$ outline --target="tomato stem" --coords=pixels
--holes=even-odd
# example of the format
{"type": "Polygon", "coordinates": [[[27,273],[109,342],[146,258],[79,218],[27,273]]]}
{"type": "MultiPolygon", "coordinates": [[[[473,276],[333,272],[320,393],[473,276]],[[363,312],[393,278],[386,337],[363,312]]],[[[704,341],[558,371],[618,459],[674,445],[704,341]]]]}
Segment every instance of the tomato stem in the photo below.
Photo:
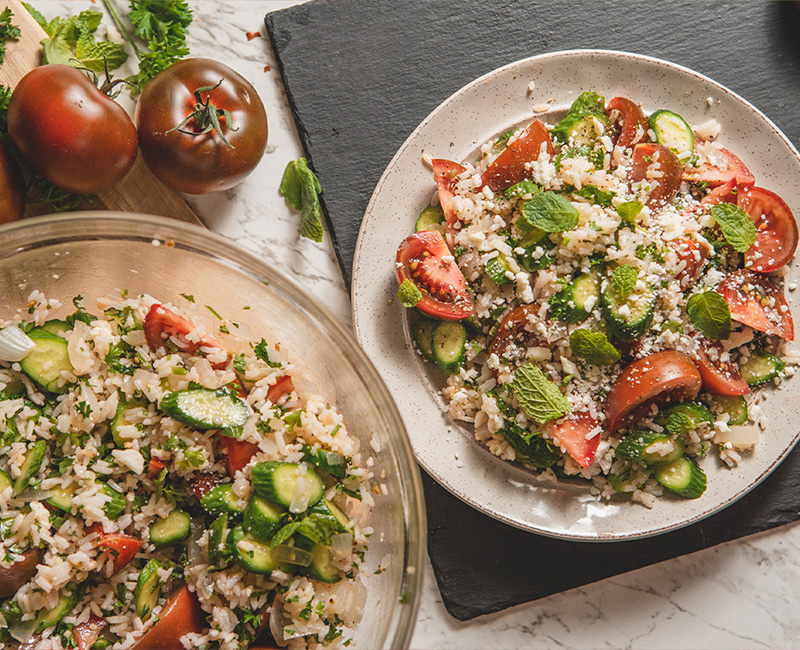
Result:
{"type": "Polygon", "coordinates": [[[236,148],[229,143],[223,134],[219,118],[223,116],[228,127],[232,132],[239,129],[233,127],[231,114],[225,109],[219,109],[210,101],[210,93],[222,84],[222,79],[215,85],[202,87],[195,90],[194,95],[196,103],[195,110],[176,126],[165,133],[176,131],[189,135],[198,136],[214,131],[226,145],[232,149],[236,148]],[[193,119],[199,130],[187,130],[183,128],[193,119]],[[204,102],[201,94],[206,92],[206,97],[204,102]]]}

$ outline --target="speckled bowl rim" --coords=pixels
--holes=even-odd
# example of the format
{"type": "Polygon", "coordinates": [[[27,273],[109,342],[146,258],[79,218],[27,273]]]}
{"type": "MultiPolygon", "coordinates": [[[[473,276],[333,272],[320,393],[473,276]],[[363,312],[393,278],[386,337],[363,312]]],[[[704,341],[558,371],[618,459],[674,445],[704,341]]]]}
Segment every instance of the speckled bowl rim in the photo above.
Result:
{"type": "MultiPolygon", "coordinates": [[[[752,490],[772,472],[793,448],[800,434],[791,421],[800,422],[800,409],[789,401],[800,389],[796,379],[786,382],[773,414],[784,413],[784,422],[768,429],[751,458],[746,456],[738,469],[728,470],[715,464],[709,472],[709,491],[699,500],[660,499],[652,510],[633,503],[600,501],[573,483],[546,484],[515,464],[497,459],[472,438],[472,429],[449,419],[436,392],[436,376],[414,355],[406,316],[397,301],[392,266],[397,245],[413,229],[413,215],[435,191],[430,172],[422,163],[422,153],[459,160],[469,157],[479,145],[510,126],[532,121],[539,79],[554,69],[570,67],[590,82],[572,81],[572,91],[562,89],[552,108],[564,108],[583,90],[595,90],[608,97],[624,93],[649,111],[665,107],[683,114],[691,124],[705,102],[709,118],[714,117],[724,126],[720,141],[741,152],[760,184],[775,189],[796,212],[800,207],[800,188],[800,154],[775,124],[747,100],[701,73],[661,59],[620,51],[591,49],[548,53],[516,61],[486,74],[463,87],[431,112],[401,146],[378,182],[363,219],[354,257],[352,291],[354,329],[358,340],[388,386],[402,414],[419,464],[439,483],[471,507],[512,526],[551,537],[579,541],[620,541],[654,536],[695,523],[723,509],[752,490]],[[517,90],[515,96],[497,92],[498,114],[482,131],[468,121],[488,92],[504,84],[517,90]],[[659,73],[682,88],[659,106],[648,105],[647,97],[659,94],[653,85],[659,73]],[[633,68],[626,84],[615,80],[611,69],[633,68]],[[531,105],[526,115],[522,107],[526,101],[531,105]]],[[[792,261],[786,281],[800,280],[800,269],[792,261]]],[[[787,296],[794,313],[800,313],[798,299],[787,296]]]]}

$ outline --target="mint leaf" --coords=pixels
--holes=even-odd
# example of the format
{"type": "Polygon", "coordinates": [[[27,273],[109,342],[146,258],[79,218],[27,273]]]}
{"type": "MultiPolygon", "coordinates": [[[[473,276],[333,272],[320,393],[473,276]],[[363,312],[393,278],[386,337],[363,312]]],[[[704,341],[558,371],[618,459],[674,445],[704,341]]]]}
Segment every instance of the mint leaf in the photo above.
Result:
{"type": "Polygon", "coordinates": [[[286,168],[279,187],[279,192],[286,197],[288,203],[296,210],[301,211],[301,235],[317,242],[322,242],[323,231],[320,219],[321,210],[319,199],[319,194],[322,190],[319,180],[309,167],[304,157],[289,163],[286,168]]]}
{"type": "Polygon", "coordinates": [[[602,207],[610,207],[613,199],[616,195],[616,193],[612,191],[605,191],[590,185],[585,185],[579,190],[573,190],[572,194],[585,198],[602,207]]]}
{"type": "Polygon", "coordinates": [[[606,335],[601,332],[592,332],[586,329],[576,329],[570,336],[569,340],[570,346],[574,354],[592,365],[608,365],[617,362],[620,358],[620,354],[616,348],[610,343],[606,335]]]}
{"type": "Polygon", "coordinates": [[[75,56],[84,67],[99,73],[104,72],[106,64],[109,70],[117,69],[127,60],[127,56],[122,45],[108,41],[97,41],[89,30],[83,30],[76,43],[75,56]]]}
{"type": "Polygon", "coordinates": [[[638,201],[628,201],[617,206],[616,210],[621,219],[627,223],[634,224],[636,218],[644,207],[642,203],[638,201]]]}
{"type": "Polygon", "coordinates": [[[409,279],[405,279],[398,288],[398,297],[402,305],[407,308],[412,308],[416,306],[422,298],[422,294],[419,288],[409,279]]]}
{"type": "Polygon", "coordinates": [[[620,298],[624,300],[632,293],[636,285],[638,278],[638,270],[634,267],[630,265],[621,265],[614,270],[611,279],[613,285],[620,298]]]}
{"type": "Polygon", "coordinates": [[[666,431],[671,435],[677,436],[696,428],[696,425],[690,417],[684,413],[678,412],[673,412],[669,414],[665,427],[666,431]]]}
{"type": "Polygon", "coordinates": [[[270,546],[273,548],[287,541],[298,529],[302,525],[302,521],[296,521],[287,524],[280,528],[270,541],[270,546]]]}
{"type": "Polygon", "coordinates": [[[742,253],[748,250],[756,240],[757,232],[755,224],[748,214],[736,205],[725,203],[720,203],[713,206],[711,210],[712,216],[719,225],[726,240],[736,251],[742,253]]]}
{"type": "Polygon", "coordinates": [[[510,387],[527,416],[540,424],[565,416],[570,412],[570,405],[568,400],[561,392],[558,386],[546,378],[540,369],[529,362],[517,369],[514,380],[510,383],[510,387]]]}
{"type": "Polygon", "coordinates": [[[566,197],[551,191],[547,191],[535,195],[523,204],[522,211],[522,218],[529,226],[537,228],[549,233],[564,232],[574,229],[578,223],[579,214],[566,197]]]}
{"type": "Polygon", "coordinates": [[[687,302],[687,312],[692,323],[707,338],[718,340],[728,338],[731,333],[732,326],[730,309],[724,298],[716,292],[710,290],[692,295],[687,302]]]}

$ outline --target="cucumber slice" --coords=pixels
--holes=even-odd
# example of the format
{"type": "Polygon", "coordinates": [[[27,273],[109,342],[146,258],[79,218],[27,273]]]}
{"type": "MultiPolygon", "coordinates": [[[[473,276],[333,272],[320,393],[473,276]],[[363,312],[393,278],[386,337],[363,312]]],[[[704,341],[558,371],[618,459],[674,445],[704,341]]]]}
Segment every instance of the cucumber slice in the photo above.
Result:
{"type": "Polygon", "coordinates": [[[103,493],[110,497],[110,500],[103,505],[103,510],[107,517],[112,521],[117,519],[125,512],[126,506],[126,499],[123,493],[113,488],[107,484],[103,483],[101,489],[103,493]]]}
{"type": "Polygon", "coordinates": [[[729,397],[721,396],[715,396],[714,401],[723,412],[729,415],[728,425],[741,425],[746,424],[749,420],[749,416],[746,399],[742,396],[733,396],[729,397]]]}
{"type": "Polygon", "coordinates": [[[110,427],[113,439],[116,446],[121,449],[124,449],[126,440],[119,434],[119,427],[130,425],[131,423],[128,419],[128,414],[137,408],[147,408],[147,403],[143,400],[132,400],[128,402],[120,398],[120,402],[110,427]]]}
{"type": "Polygon", "coordinates": [[[41,328],[54,335],[64,338],[64,334],[68,331],[72,329],[65,320],[53,319],[45,322],[41,327],[41,328]]]}
{"type": "Polygon", "coordinates": [[[346,533],[350,531],[348,517],[334,504],[324,498],[310,509],[298,530],[302,535],[316,543],[326,546],[330,545],[332,536],[341,533],[346,533]]]}
{"type": "Polygon", "coordinates": [[[412,325],[412,335],[416,346],[425,359],[435,363],[431,347],[432,333],[436,325],[436,321],[421,318],[412,325]]]}
{"type": "Polygon", "coordinates": [[[758,386],[774,379],[784,370],[785,364],[782,359],[773,354],[753,351],[746,363],[740,366],[741,375],[750,386],[758,386]]]}
{"type": "Polygon", "coordinates": [[[610,484],[615,491],[619,493],[632,493],[642,485],[631,478],[631,469],[628,468],[618,473],[610,473],[607,477],[610,484]]]}
{"type": "Polygon", "coordinates": [[[258,496],[253,496],[244,511],[243,519],[243,523],[245,530],[258,540],[264,542],[269,542],[275,534],[283,525],[283,516],[286,511],[279,507],[258,496]]]}
{"type": "Polygon", "coordinates": [[[642,290],[635,290],[624,300],[610,281],[608,286],[601,296],[601,306],[604,317],[614,335],[625,341],[633,341],[645,334],[652,324],[656,301],[656,293],[649,286],[642,290]]]}
{"type": "Polygon", "coordinates": [[[228,523],[229,517],[227,513],[223,513],[216,518],[209,528],[208,545],[208,551],[209,563],[213,565],[222,566],[230,555],[232,551],[229,542],[229,532],[228,523]]]}
{"type": "Polygon", "coordinates": [[[506,285],[511,284],[515,281],[505,274],[510,271],[510,267],[506,258],[501,254],[486,261],[484,268],[486,275],[498,285],[506,285]]]}
{"type": "Polygon", "coordinates": [[[161,562],[151,558],[139,574],[134,591],[134,599],[137,616],[143,621],[147,620],[156,606],[161,592],[162,585],[158,575],[158,569],[162,568],[161,562]]]}
{"type": "Polygon", "coordinates": [[[693,131],[686,121],[679,115],[671,111],[661,109],[651,114],[649,118],[649,125],[655,134],[657,142],[671,149],[677,154],[681,164],[686,164],[691,158],[694,152],[694,136],[693,131]]]}
{"type": "Polygon", "coordinates": [[[42,465],[47,449],[47,444],[45,440],[38,440],[32,445],[28,447],[25,459],[20,469],[20,474],[14,482],[13,495],[15,497],[22,493],[28,487],[39,471],[42,465]]]}
{"type": "Polygon", "coordinates": [[[449,374],[456,374],[464,362],[466,349],[466,330],[460,322],[454,321],[442,321],[436,325],[432,333],[431,347],[433,356],[438,366],[445,372],[449,374]]]}
{"type": "Polygon", "coordinates": [[[700,497],[704,493],[707,483],[707,476],[689,457],[683,456],[669,463],[661,464],[654,467],[654,475],[658,482],[666,488],[682,497],[691,499],[700,497]]]}
{"type": "Polygon", "coordinates": [[[312,560],[309,566],[302,571],[310,577],[328,583],[334,583],[341,580],[342,574],[333,564],[331,560],[331,550],[329,547],[319,544],[300,536],[297,541],[297,546],[312,553],[312,560]]]}
{"type": "Polygon", "coordinates": [[[273,556],[269,544],[260,542],[249,533],[245,532],[243,527],[240,523],[231,532],[232,548],[235,561],[246,570],[260,574],[268,575],[275,570],[288,571],[286,565],[276,560],[273,556]]]}
{"type": "Polygon", "coordinates": [[[586,320],[599,300],[600,294],[600,284],[597,275],[593,273],[585,273],[576,277],[570,285],[555,295],[550,300],[551,312],[557,320],[570,324],[577,324],[586,320]]]}
{"type": "Polygon", "coordinates": [[[415,232],[426,231],[437,231],[444,235],[446,232],[446,227],[444,224],[445,218],[443,210],[440,206],[430,206],[421,212],[415,224],[415,232]]]}
{"type": "Polygon", "coordinates": [[[73,607],[75,603],[75,599],[73,595],[67,593],[60,596],[56,606],[51,609],[38,613],[35,631],[40,632],[45,629],[56,625],[73,607]]]}
{"type": "Polygon", "coordinates": [[[607,119],[604,115],[594,114],[572,115],[568,114],[557,126],[554,130],[563,142],[576,147],[583,147],[593,145],[598,139],[598,135],[595,128],[595,119],[600,120],[607,127],[607,119]]]}
{"type": "Polygon", "coordinates": [[[191,519],[189,514],[177,508],[164,518],[160,519],[152,525],[149,532],[151,542],[158,548],[164,547],[186,539],[190,535],[191,519]]]}
{"type": "Polygon", "coordinates": [[[45,502],[65,512],[70,513],[72,509],[72,498],[77,488],[76,483],[72,483],[67,487],[62,487],[60,486],[52,489],[53,494],[45,502]]]}
{"type": "Polygon", "coordinates": [[[636,431],[623,438],[616,448],[616,457],[641,462],[647,465],[654,465],[672,462],[683,455],[685,447],[684,442],[679,438],[674,438],[668,435],[651,431],[636,431]],[[655,446],[667,442],[671,442],[673,446],[671,451],[663,455],[656,451],[655,446]]]}
{"type": "Polygon", "coordinates": [[[172,392],[162,398],[160,405],[161,410],[167,415],[178,421],[202,430],[219,429],[233,429],[244,425],[250,414],[250,407],[238,397],[226,391],[218,391],[202,388],[195,388],[172,392]]]}
{"type": "Polygon", "coordinates": [[[9,475],[4,471],[0,470],[0,492],[1,494],[4,490],[12,485],[12,481],[9,475]]]}
{"type": "Polygon", "coordinates": [[[301,494],[297,495],[300,502],[307,502],[307,508],[313,506],[322,498],[324,491],[324,483],[317,473],[304,464],[288,463],[276,461],[256,463],[251,472],[254,493],[270,502],[287,508],[291,507],[296,491],[301,490],[301,494]]]}
{"type": "Polygon", "coordinates": [[[239,514],[244,511],[238,504],[238,499],[232,490],[233,484],[229,483],[216,486],[207,492],[201,499],[201,505],[211,514],[220,514],[224,513],[233,514],[239,514]]]}
{"type": "Polygon", "coordinates": [[[57,393],[66,392],[67,386],[58,386],[62,371],[74,372],[74,368],[69,360],[68,345],[65,339],[50,332],[43,328],[36,328],[27,334],[33,340],[35,347],[20,363],[22,370],[35,382],[46,391],[57,393]]]}

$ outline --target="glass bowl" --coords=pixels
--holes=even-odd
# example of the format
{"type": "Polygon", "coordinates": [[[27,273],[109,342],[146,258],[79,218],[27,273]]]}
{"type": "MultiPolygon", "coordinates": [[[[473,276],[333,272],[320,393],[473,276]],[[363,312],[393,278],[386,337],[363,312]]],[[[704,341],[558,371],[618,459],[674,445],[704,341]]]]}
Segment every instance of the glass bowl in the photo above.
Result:
{"type": "Polygon", "coordinates": [[[193,294],[197,306],[209,305],[256,337],[280,342],[297,368],[305,369],[307,385],[342,412],[349,431],[373,457],[375,478],[385,486],[364,524],[374,528],[362,577],[369,593],[364,619],[352,636],[356,648],[408,648],[420,599],[425,542],[425,516],[419,472],[400,415],[381,378],[349,332],[290,279],[224,238],[199,227],[166,218],[126,213],[93,211],[28,219],[0,227],[0,317],[10,318],[24,311],[29,294],[35,289],[70,306],[74,295],[96,298],[115,288],[127,289],[132,295],[143,293],[178,304],[181,294],[193,294]],[[383,572],[376,572],[377,566],[392,558],[383,572]]]}

